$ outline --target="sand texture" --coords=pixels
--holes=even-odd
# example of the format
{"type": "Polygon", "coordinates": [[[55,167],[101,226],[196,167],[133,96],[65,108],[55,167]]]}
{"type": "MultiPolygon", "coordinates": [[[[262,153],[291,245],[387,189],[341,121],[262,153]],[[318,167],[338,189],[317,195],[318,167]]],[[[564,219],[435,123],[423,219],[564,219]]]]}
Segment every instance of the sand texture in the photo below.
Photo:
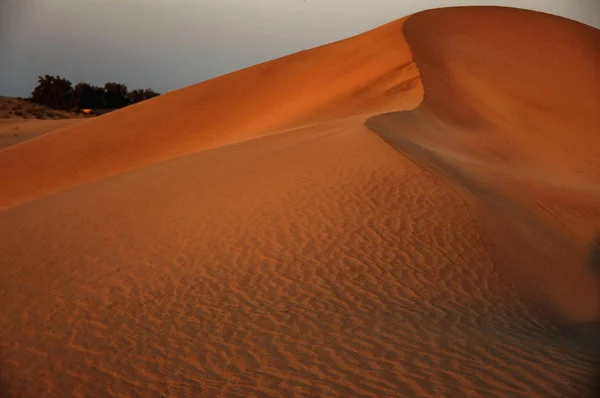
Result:
{"type": "Polygon", "coordinates": [[[593,350],[600,315],[600,175],[598,123],[598,30],[557,17],[511,9],[475,7],[426,11],[349,39],[235,72],[0,150],[0,396],[33,397],[593,397],[600,360],[593,350]]]}
{"type": "Polygon", "coordinates": [[[72,119],[48,120],[22,119],[0,119],[0,151],[2,149],[63,128],[80,122],[84,120],[83,118],[72,119]]]}

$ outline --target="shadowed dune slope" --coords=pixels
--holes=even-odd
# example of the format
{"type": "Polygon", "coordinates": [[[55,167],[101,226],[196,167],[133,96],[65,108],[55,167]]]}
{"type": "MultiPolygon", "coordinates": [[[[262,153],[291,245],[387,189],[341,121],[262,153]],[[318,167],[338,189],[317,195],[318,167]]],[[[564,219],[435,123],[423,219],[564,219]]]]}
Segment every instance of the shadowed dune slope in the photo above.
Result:
{"type": "MultiPolygon", "coordinates": [[[[563,39],[584,29],[559,19],[500,9],[459,10],[419,14],[405,22],[418,59],[423,65],[423,79],[433,103],[403,114],[386,114],[370,119],[369,126],[401,149],[401,153],[364,126],[367,118],[393,110],[413,110],[422,99],[422,87],[402,33],[402,20],[340,43],[302,53],[232,74],[0,151],[0,165],[11,165],[15,179],[0,167],[9,188],[0,213],[0,387],[8,397],[108,396],[221,397],[590,397],[598,361],[522,296],[524,280],[547,291],[554,305],[563,287],[565,300],[556,307],[574,323],[592,323],[595,318],[594,280],[582,260],[586,252],[596,264],[600,250],[587,251],[593,236],[595,173],[551,165],[563,174],[550,186],[539,163],[545,158],[513,138],[500,120],[523,129],[509,117],[513,110],[534,123],[551,103],[540,99],[539,108],[495,94],[496,73],[494,68],[470,66],[469,50],[480,50],[482,40],[499,47],[498,25],[519,29],[554,28],[563,39]],[[483,126],[505,156],[515,153],[530,173],[525,184],[518,165],[494,160],[475,141],[483,126]],[[568,218],[542,217],[532,202],[540,196],[549,213],[562,211],[558,204],[576,204],[568,218]],[[454,104],[463,101],[479,124],[470,126],[454,104]],[[512,261],[529,275],[500,274],[512,261]],[[473,84],[487,89],[489,102],[477,102],[473,84]],[[494,118],[496,104],[513,107],[494,118]],[[468,30],[481,23],[482,38],[468,30]],[[552,281],[552,277],[565,279],[564,287],[552,281]],[[429,62],[438,50],[443,58],[429,62]]],[[[585,145],[579,147],[573,163],[590,154],[585,145]]],[[[573,96],[571,115],[591,116],[577,111],[573,96]]],[[[574,49],[584,64],[584,48],[574,49]]],[[[580,78],[593,72],[581,66],[580,78]]],[[[587,126],[573,117],[572,126],[587,126]]],[[[589,139],[589,130],[576,137],[589,139]]],[[[517,68],[506,72],[520,77],[517,68]]],[[[505,62],[499,50],[496,62],[505,62]]]]}
{"type": "Polygon", "coordinates": [[[366,124],[423,167],[441,176],[461,193],[473,208],[499,269],[521,288],[521,293],[568,325],[591,325],[600,322],[600,278],[598,260],[593,254],[600,241],[600,91],[600,31],[576,22],[550,15],[509,8],[468,7],[428,11],[411,17],[404,30],[421,75],[425,93],[423,102],[414,112],[386,114],[372,118],[366,124]]]}
{"type": "Polygon", "coordinates": [[[405,96],[412,96],[415,107],[421,99],[417,70],[411,62],[411,54],[401,34],[402,19],[356,37],[254,66],[158,97],[31,141],[4,150],[0,159],[0,185],[4,188],[0,200],[0,208],[12,205],[96,179],[167,159],[294,127],[361,113],[374,113],[405,108],[405,96]]]}

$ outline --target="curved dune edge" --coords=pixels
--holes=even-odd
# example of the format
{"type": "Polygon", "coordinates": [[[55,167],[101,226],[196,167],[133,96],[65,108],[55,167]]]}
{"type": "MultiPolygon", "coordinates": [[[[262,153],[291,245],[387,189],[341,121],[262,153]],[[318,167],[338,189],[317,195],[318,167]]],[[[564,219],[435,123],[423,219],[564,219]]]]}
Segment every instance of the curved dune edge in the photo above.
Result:
{"type": "Polygon", "coordinates": [[[519,288],[525,298],[597,348],[600,331],[600,165],[598,158],[600,117],[596,108],[600,101],[600,60],[596,52],[600,45],[600,31],[579,23],[551,15],[516,9],[489,7],[460,7],[427,11],[412,16],[404,26],[404,32],[419,69],[425,92],[423,103],[415,111],[384,114],[368,119],[367,126],[422,167],[439,176],[466,199],[486,240],[499,271],[519,288]]]}
{"type": "MultiPolygon", "coordinates": [[[[483,396],[514,397],[586,397],[592,388],[596,362],[566,334],[538,313],[497,272],[479,223],[488,216],[475,212],[456,188],[410,161],[363,125],[370,112],[415,108],[423,98],[419,79],[405,86],[400,72],[398,93],[377,84],[350,97],[357,109],[336,101],[313,124],[304,119],[276,134],[235,141],[242,136],[231,133],[225,144],[164,160],[94,180],[71,178],[77,185],[0,210],[0,224],[7,232],[0,241],[0,397],[130,396],[225,397],[233,396],[346,397],[359,396],[460,397],[483,396]],[[387,98],[373,106],[371,98],[387,98]]],[[[404,38],[392,32],[358,51],[349,43],[337,60],[308,52],[283,67],[312,73],[303,62],[355,70],[373,54],[367,46],[390,50],[401,66],[405,61],[404,38]]],[[[253,104],[239,100],[235,108],[210,110],[231,117],[253,104]]],[[[289,98],[289,92],[263,87],[276,100],[289,98]]],[[[382,70],[370,70],[377,77],[391,66],[385,61],[382,70]]],[[[141,147],[144,160],[156,148],[141,147]]],[[[293,84],[273,78],[282,88],[293,84]]],[[[344,82],[355,88],[354,79],[340,79],[344,82]]],[[[108,127],[109,142],[117,134],[108,127]]],[[[176,135],[190,145],[188,135],[176,135]]],[[[15,146],[23,149],[36,141],[15,146]]],[[[268,72],[277,77],[279,67],[268,72]]],[[[182,121],[180,127],[193,130],[182,121]]]]}
{"type": "Polygon", "coordinates": [[[417,106],[422,97],[417,71],[405,42],[401,39],[402,19],[357,36],[307,51],[297,53],[209,80],[53,133],[0,151],[0,184],[3,188],[0,203],[1,209],[105,177],[181,156],[298,127],[359,114],[370,115],[402,108],[417,106]],[[335,61],[344,58],[344,64],[335,61]]]}

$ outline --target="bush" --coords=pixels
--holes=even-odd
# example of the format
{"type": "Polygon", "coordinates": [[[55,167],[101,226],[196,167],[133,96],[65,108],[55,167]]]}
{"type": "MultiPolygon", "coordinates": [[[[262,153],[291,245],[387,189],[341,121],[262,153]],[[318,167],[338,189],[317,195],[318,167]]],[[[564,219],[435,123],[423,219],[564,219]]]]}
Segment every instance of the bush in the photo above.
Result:
{"type": "Polygon", "coordinates": [[[59,76],[44,75],[44,77],[40,76],[38,79],[38,84],[34,89],[31,95],[32,102],[55,109],[67,109],[72,108],[75,104],[75,98],[73,88],[71,82],[59,76]]]}
{"type": "Polygon", "coordinates": [[[84,82],[77,83],[74,87],[70,81],[59,76],[46,75],[38,77],[38,83],[32,93],[30,98],[24,100],[55,109],[64,110],[96,108],[100,108],[117,109],[161,95],[151,89],[137,89],[129,92],[126,85],[114,82],[108,82],[102,87],[94,86],[84,82]]]}

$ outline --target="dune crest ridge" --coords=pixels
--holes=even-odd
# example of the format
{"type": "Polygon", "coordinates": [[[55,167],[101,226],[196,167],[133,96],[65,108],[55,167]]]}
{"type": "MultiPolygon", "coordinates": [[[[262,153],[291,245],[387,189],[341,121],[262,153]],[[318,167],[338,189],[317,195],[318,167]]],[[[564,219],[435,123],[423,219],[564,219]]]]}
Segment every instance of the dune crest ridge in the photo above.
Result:
{"type": "MultiPolygon", "coordinates": [[[[539,116],[552,102],[536,102],[536,112],[513,102],[513,95],[498,96],[496,71],[487,61],[472,66],[468,51],[495,40],[498,24],[535,26],[539,16],[500,9],[436,10],[398,21],[350,39],[235,72],[0,151],[0,181],[5,188],[0,205],[0,396],[16,397],[115,396],[200,397],[260,396],[265,397],[588,397],[593,392],[598,360],[531,303],[547,299],[561,316],[572,314],[571,322],[594,322],[593,291],[582,256],[598,259],[600,251],[588,251],[594,235],[592,182],[597,176],[585,166],[591,140],[577,146],[580,159],[564,157],[559,164],[507,138],[505,127],[490,117],[503,112],[522,114],[522,120],[501,119],[517,127],[529,119],[540,132],[539,116]],[[575,265],[564,286],[565,302],[558,301],[561,286],[532,268],[528,275],[519,274],[525,266],[510,272],[510,252],[538,261],[544,237],[550,233],[547,246],[556,260],[547,267],[558,277],[566,277],[562,265],[575,265]],[[548,214],[563,210],[555,204],[568,203],[572,218],[541,217],[528,200],[538,198],[542,192],[565,201],[543,201],[548,214]],[[492,103],[479,101],[472,88],[488,93],[492,103]],[[542,165],[561,178],[549,185],[542,165]],[[423,81],[403,32],[405,25],[423,81]],[[483,35],[472,36],[473,24],[481,24],[483,35]],[[476,140],[484,126],[491,141],[476,140]],[[515,152],[517,163],[500,162],[515,152]],[[578,203],[571,202],[571,189],[578,191],[578,203]],[[529,169],[526,185],[517,176],[529,169]],[[428,57],[443,57],[427,68],[428,57]],[[580,293],[571,291],[583,280],[580,293]],[[579,167],[562,167],[568,161],[579,167]]],[[[544,144],[549,151],[570,144],[557,136],[544,144]]],[[[589,114],[567,107],[570,124],[589,114]]],[[[562,37],[580,37],[576,27],[561,29],[562,37]]],[[[587,58],[585,46],[572,50],[583,60],[587,58]]],[[[522,93],[538,98],[523,85],[522,93]]],[[[518,68],[505,71],[519,77],[518,68]]]]}
{"type": "Polygon", "coordinates": [[[184,155],[297,127],[360,114],[373,114],[405,107],[409,96],[416,107],[421,98],[420,82],[408,48],[402,38],[403,18],[355,37],[253,66],[182,89],[167,93],[153,99],[3,150],[0,159],[0,183],[3,187],[0,209],[101,178],[184,155]]]}
{"type": "Polygon", "coordinates": [[[440,176],[459,191],[472,208],[502,274],[518,285],[523,295],[565,325],[591,327],[588,338],[590,342],[600,335],[600,260],[597,253],[600,242],[600,146],[598,105],[600,101],[600,31],[580,23],[551,15],[518,9],[487,7],[460,7],[427,11],[412,16],[404,26],[404,32],[419,69],[425,92],[423,103],[415,111],[384,114],[366,121],[369,127],[420,165],[440,176]]]}

